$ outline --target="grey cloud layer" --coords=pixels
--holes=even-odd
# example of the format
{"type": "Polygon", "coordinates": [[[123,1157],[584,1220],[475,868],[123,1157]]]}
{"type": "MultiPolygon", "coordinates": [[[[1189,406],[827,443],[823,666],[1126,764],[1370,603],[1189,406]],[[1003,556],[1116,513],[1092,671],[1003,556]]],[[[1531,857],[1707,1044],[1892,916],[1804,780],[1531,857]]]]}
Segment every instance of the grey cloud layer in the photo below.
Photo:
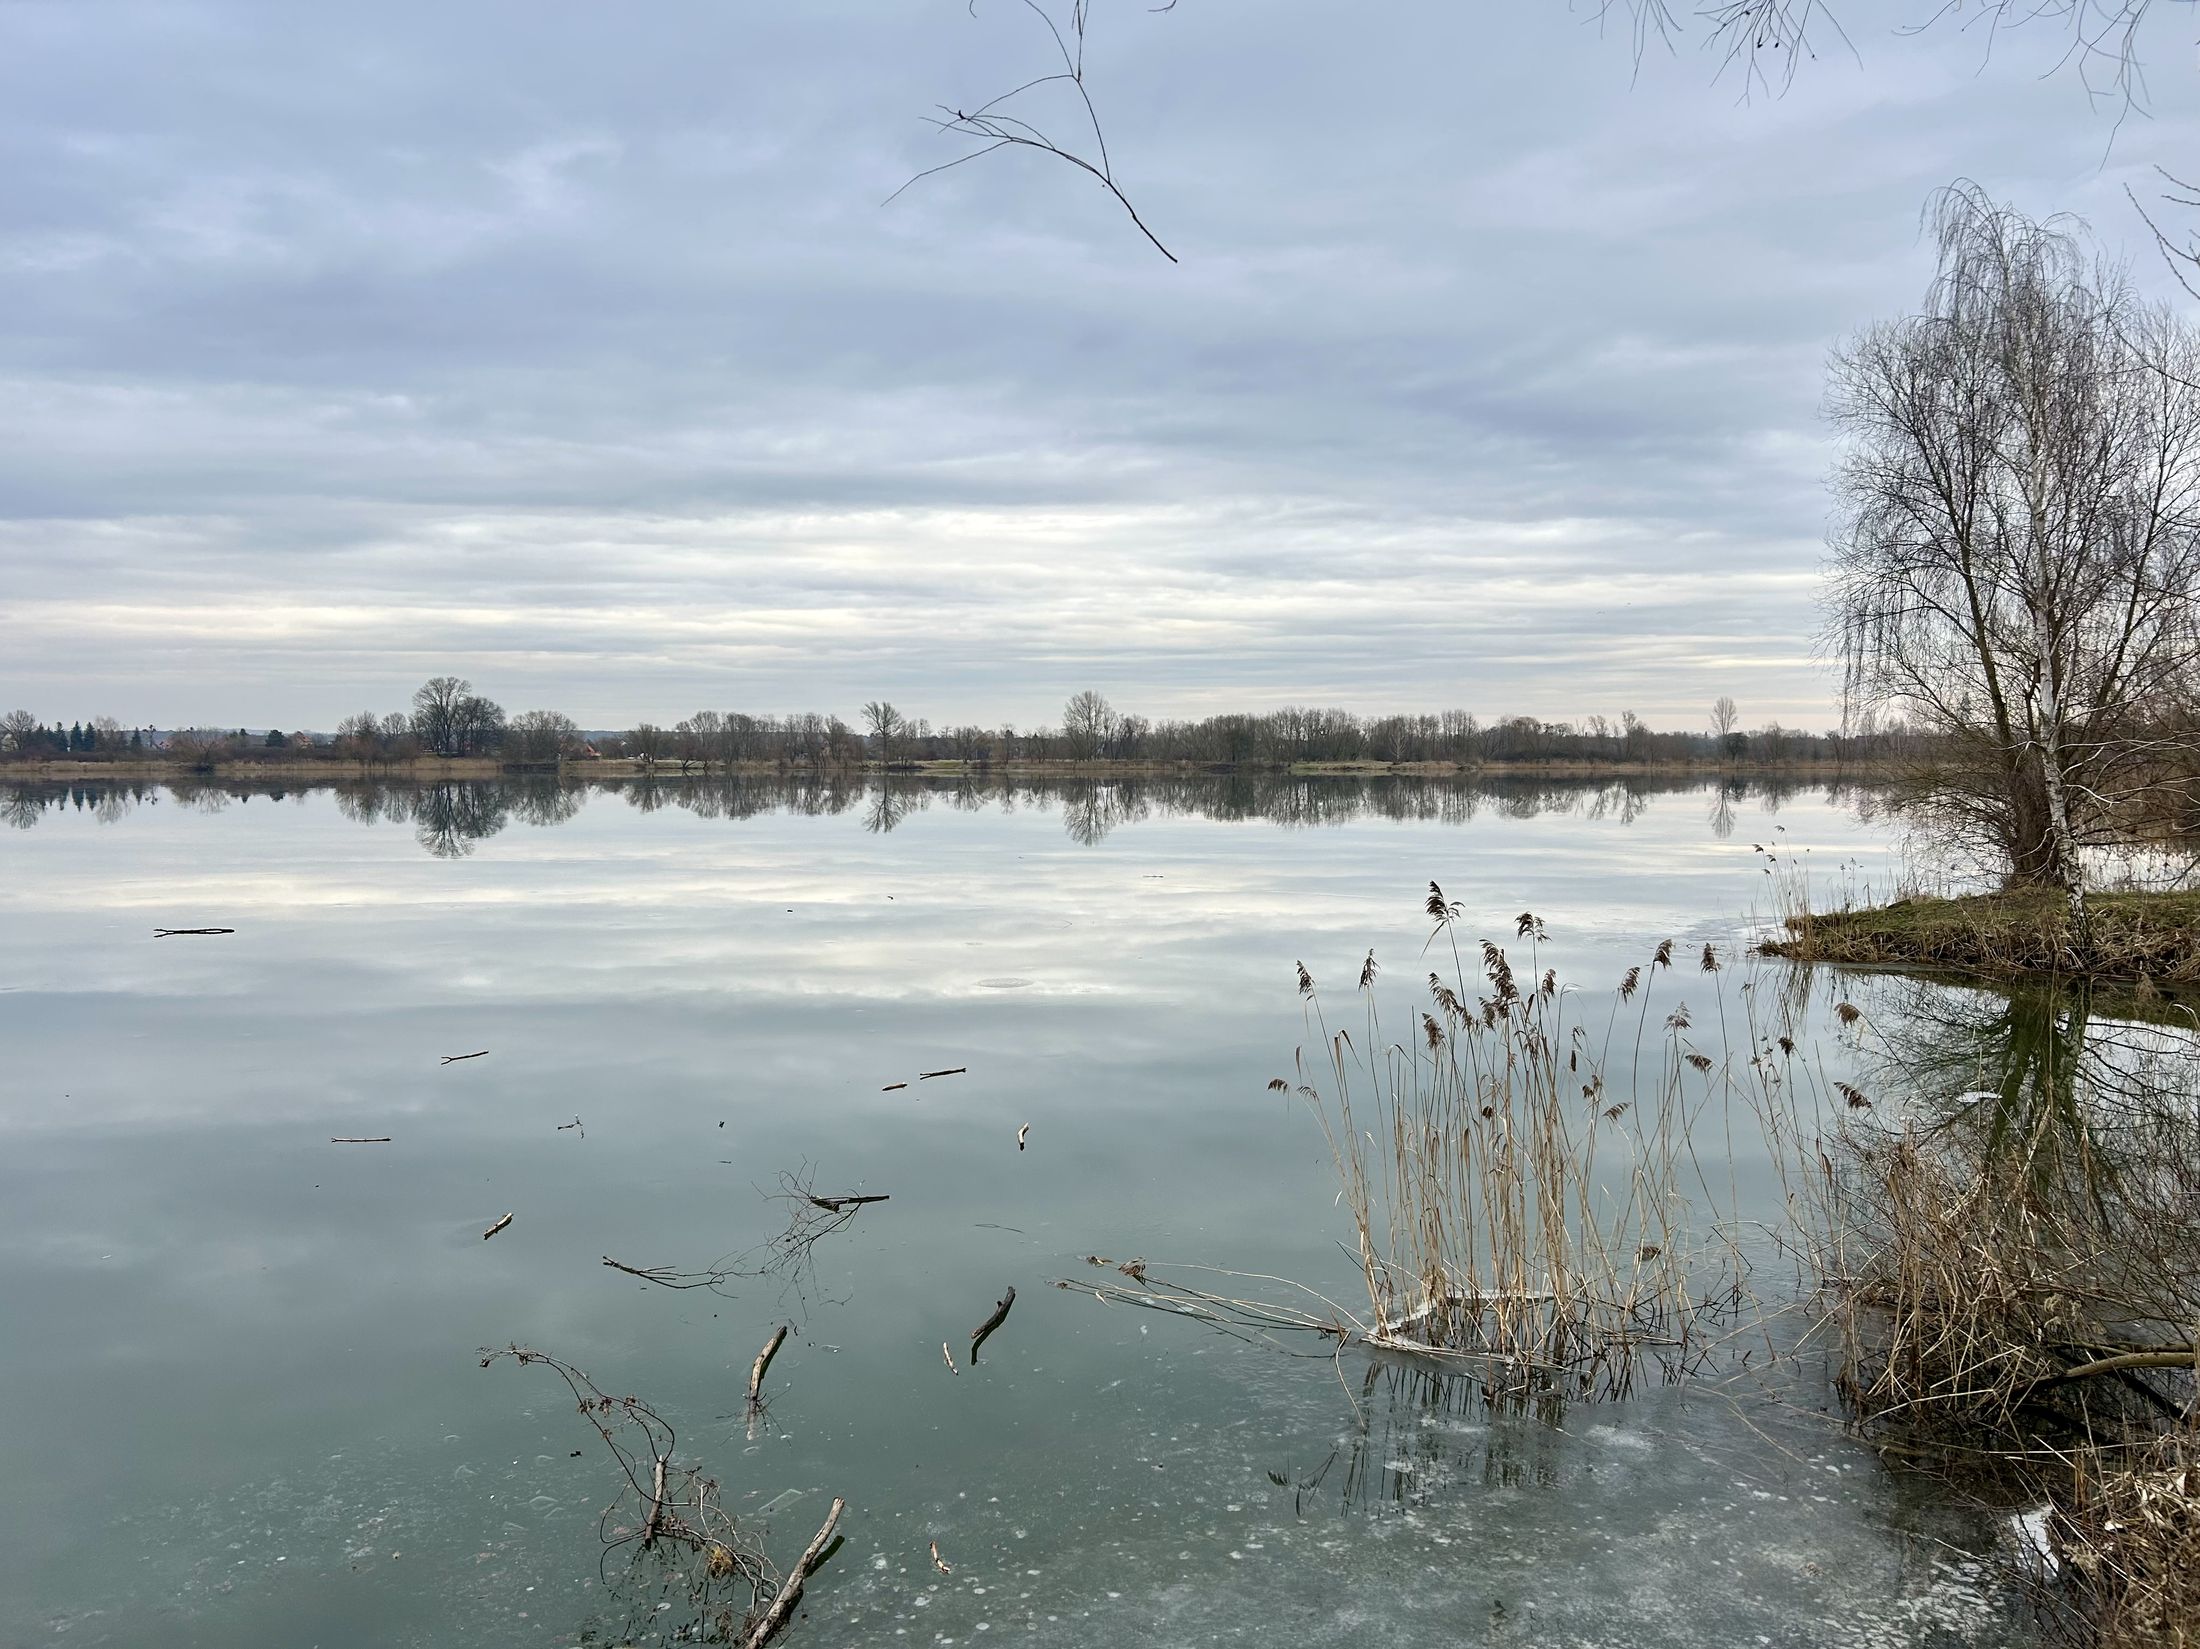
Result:
{"type": "Polygon", "coordinates": [[[2053,42],[1974,75],[1975,41],[1890,39],[1893,14],[1846,13],[1867,67],[1828,57],[1785,98],[1740,106],[1697,59],[1634,65],[1560,9],[1483,25],[1461,8],[1316,5],[1099,7],[1091,69],[1120,171],[1183,266],[1154,257],[1101,193],[1063,168],[1003,155],[878,201],[943,149],[912,117],[937,99],[974,101],[1045,67],[1042,40],[1010,5],[844,4],[792,14],[671,0],[648,8],[31,4],[0,8],[0,239],[0,697],[54,714],[324,724],[454,665],[511,705],[554,703],[596,723],[712,705],[767,709],[891,694],[936,719],[1045,716],[1083,684],[1157,712],[1319,697],[1366,706],[1640,712],[1692,725],[1722,690],[1755,715],[1825,722],[1830,688],[1809,657],[1827,449],[1816,416],[1824,351],[1842,331],[1914,301],[1925,270],[1916,213],[1930,188],[1965,173],[2033,208],[2086,211],[2112,240],[2140,235],[2121,189],[2191,149],[2200,110],[2181,64],[2155,73],[2155,115],[2116,136],[2068,80],[2034,78],[2053,42]]]}

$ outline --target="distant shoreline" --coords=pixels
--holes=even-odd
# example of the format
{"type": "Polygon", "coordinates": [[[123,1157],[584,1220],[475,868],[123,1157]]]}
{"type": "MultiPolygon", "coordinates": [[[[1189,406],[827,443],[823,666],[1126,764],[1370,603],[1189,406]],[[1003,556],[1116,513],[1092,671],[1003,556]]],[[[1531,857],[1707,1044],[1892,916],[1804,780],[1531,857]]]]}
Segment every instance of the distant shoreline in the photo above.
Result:
{"type": "Polygon", "coordinates": [[[1479,762],[1312,762],[1291,764],[1113,761],[962,762],[782,764],[773,762],[704,763],[632,758],[600,758],[529,764],[484,757],[368,761],[341,755],[228,756],[210,763],[139,753],[125,756],[0,761],[0,782],[29,781],[305,779],[428,783],[538,776],[566,781],[609,779],[699,780],[716,777],[967,778],[1093,778],[1234,776],[1483,778],[1773,777],[1871,779],[1878,771],[1875,764],[1804,760],[1667,760],[1638,762],[1565,758],[1479,762]]]}

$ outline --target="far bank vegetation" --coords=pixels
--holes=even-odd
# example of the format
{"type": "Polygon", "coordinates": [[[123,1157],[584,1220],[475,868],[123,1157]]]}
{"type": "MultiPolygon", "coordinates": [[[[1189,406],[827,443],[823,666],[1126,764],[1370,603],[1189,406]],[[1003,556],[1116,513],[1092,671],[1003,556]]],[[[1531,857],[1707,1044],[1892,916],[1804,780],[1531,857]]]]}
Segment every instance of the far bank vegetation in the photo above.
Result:
{"type": "Polygon", "coordinates": [[[882,699],[866,703],[854,724],[830,712],[776,716],[703,710],[669,725],[646,721],[618,730],[587,730],[559,711],[508,713],[462,678],[442,675],[422,685],[408,710],[348,715],[331,733],[215,728],[126,728],[110,718],[50,726],[26,710],[0,715],[0,772],[9,766],[148,764],[200,770],[337,762],[365,768],[541,767],[602,761],[694,771],[758,768],[785,771],[1016,767],[1266,768],[1460,770],[1515,766],[1591,769],[1816,767],[1850,769],[1890,760],[1913,736],[1893,724],[1855,733],[1807,732],[1772,722],[1744,731],[1732,698],[1721,698],[1707,730],[1654,730],[1632,712],[1556,721],[1517,715],[1487,722],[1464,710],[1365,717],[1343,709],[1297,706],[1189,720],[1154,719],[1119,710],[1095,690],[1074,695],[1056,725],[934,725],[882,699]]]}

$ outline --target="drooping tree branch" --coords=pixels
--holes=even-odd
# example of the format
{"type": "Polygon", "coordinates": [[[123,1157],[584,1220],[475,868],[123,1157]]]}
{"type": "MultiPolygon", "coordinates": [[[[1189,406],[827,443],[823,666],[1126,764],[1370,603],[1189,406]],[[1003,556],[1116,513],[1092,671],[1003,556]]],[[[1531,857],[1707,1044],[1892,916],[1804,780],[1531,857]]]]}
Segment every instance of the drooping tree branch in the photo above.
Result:
{"type": "MultiPolygon", "coordinates": [[[[1139,231],[1171,263],[1180,261],[1148,226],[1117,180],[1103,127],[1086,82],[1084,58],[1091,0],[1071,0],[1066,29],[1036,0],[1020,1],[1043,24],[1062,67],[1037,76],[970,109],[939,104],[940,115],[924,117],[941,134],[972,140],[981,146],[917,173],[881,202],[886,205],[922,180],[1006,148],[1023,149],[1054,157],[1084,172],[1107,191],[1139,231]],[[1067,86],[1091,136],[1061,142],[1010,108],[1027,94],[1047,86],[1067,86]]],[[[1173,3],[1154,9],[1173,10],[1173,3]]]]}

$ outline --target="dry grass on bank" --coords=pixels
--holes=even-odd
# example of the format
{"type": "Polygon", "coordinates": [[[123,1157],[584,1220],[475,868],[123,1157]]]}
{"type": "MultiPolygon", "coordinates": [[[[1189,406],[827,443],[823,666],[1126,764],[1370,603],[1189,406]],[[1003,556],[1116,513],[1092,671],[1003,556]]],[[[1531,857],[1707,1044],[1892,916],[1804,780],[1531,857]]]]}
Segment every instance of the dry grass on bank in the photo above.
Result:
{"type": "Polygon", "coordinates": [[[1848,965],[1931,968],[1999,978],[2083,974],[2176,989],[2200,986],[2200,891],[2173,893],[2113,892],[2089,896],[2094,943],[2082,959],[2071,942],[2067,905],[2054,890],[2026,888],[1953,898],[1913,897],[1873,908],[1786,916],[1786,937],[1765,941],[1764,952],[1794,960],[1848,965]]]}
{"type": "Polygon", "coordinates": [[[2100,1643],[2160,1649],[2191,1649],[2200,1643],[2200,1439],[2189,1430],[2150,1448],[2096,1467],[2092,1478],[2081,1477],[2071,1506],[2056,1515],[2050,1528],[2085,1602],[2085,1619],[2100,1643]]]}
{"type": "Polygon", "coordinates": [[[2182,1087],[2122,1111],[2099,1095],[1969,1127],[1925,1121],[1844,1130],[1823,1162],[1815,1242],[1829,1320],[1842,1345],[1838,1388],[1854,1422],[1894,1460],[1944,1472],[1986,1499],[2049,1506],[2043,1529],[2058,1573],[2042,1597],[2072,1640],[2103,1645],[2200,1646],[2200,1433],[2194,1432],[2195,1328],[2200,1325],[2200,1116],[2182,1087]]]}

